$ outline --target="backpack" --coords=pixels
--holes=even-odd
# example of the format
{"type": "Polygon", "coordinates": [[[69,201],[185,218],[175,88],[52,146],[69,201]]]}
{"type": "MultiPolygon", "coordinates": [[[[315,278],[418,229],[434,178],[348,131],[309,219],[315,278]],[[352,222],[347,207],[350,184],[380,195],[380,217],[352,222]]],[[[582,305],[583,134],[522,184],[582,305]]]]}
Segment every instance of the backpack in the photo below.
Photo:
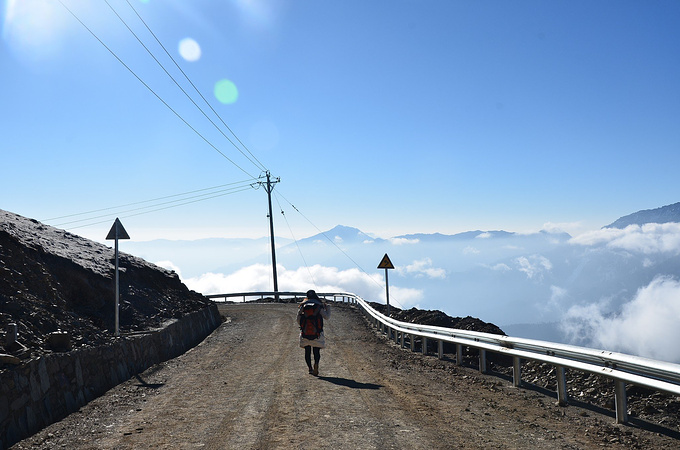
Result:
{"type": "Polygon", "coordinates": [[[302,304],[301,309],[300,325],[301,333],[303,338],[313,340],[318,338],[323,330],[323,319],[320,313],[320,306],[318,303],[309,302],[302,304]]]}

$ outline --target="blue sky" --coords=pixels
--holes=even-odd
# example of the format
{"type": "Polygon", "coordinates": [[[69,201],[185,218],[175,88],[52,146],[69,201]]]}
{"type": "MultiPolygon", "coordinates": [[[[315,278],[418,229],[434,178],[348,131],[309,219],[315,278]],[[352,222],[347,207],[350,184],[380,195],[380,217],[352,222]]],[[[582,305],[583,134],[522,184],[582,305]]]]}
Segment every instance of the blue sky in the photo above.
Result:
{"type": "MultiPolygon", "coordinates": [[[[103,1],[61,0],[154,92],[155,96],[57,1],[3,0],[1,10],[0,79],[1,207],[101,241],[118,215],[133,239],[267,236],[268,232],[266,193],[248,186],[266,169],[280,179],[274,201],[277,235],[300,239],[343,223],[383,237],[420,232],[454,233],[473,229],[531,231],[557,225],[574,234],[604,226],[625,214],[679,202],[680,121],[680,4],[676,1],[341,1],[129,1],[215,110],[260,163],[250,162],[192,105],[103,1]],[[141,215],[136,214],[170,206],[224,184],[239,192],[141,215]],[[221,104],[213,94],[216,82],[228,79],[239,91],[235,101],[221,104]],[[177,47],[187,37],[199,45],[200,53],[183,58],[177,47]],[[133,203],[137,205],[69,218],[54,218],[133,203]],[[159,206],[138,202],[166,197],[159,206]],[[91,221],[64,223],[95,216],[91,221]]],[[[124,0],[108,1],[198,104],[202,102],[124,0]]],[[[230,134],[206,106],[202,106],[225,134],[230,134]]]]}

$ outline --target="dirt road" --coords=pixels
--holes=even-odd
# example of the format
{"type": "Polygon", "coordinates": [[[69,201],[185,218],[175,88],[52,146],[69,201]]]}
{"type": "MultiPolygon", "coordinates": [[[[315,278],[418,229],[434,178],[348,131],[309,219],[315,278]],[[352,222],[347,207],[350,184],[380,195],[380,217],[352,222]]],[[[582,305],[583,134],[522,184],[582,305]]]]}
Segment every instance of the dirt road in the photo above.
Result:
{"type": "Polygon", "coordinates": [[[285,304],[247,304],[221,307],[228,320],[201,344],[180,357],[157,366],[115,388],[62,421],[15,445],[13,449],[136,449],[147,448],[212,449],[325,448],[329,449],[538,448],[678,448],[680,441],[672,436],[634,427],[614,424],[613,416],[579,408],[556,406],[554,398],[532,390],[513,388],[510,382],[444,361],[400,349],[368,328],[360,315],[348,306],[334,306],[331,318],[326,323],[327,349],[323,350],[319,377],[309,375],[297,341],[296,306],[285,304]]]}

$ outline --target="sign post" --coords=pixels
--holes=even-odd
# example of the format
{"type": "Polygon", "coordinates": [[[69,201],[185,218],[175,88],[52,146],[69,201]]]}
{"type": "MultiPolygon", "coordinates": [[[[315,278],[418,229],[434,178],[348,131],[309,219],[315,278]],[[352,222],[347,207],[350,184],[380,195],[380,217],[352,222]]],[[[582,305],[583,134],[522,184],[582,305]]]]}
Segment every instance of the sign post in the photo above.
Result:
{"type": "Polygon", "coordinates": [[[385,269],[386,294],[387,312],[387,316],[390,316],[389,289],[388,278],[388,269],[393,269],[395,268],[387,254],[385,254],[378,266],[379,269],[385,269]]]}
{"type": "Polygon", "coordinates": [[[119,219],[117,217],[105,240],[115,240],[115,336],[117,337],[120,335],[119,330],[119,259],[118,240],[121,239],[131,239],[130,238],[119,219]]]}

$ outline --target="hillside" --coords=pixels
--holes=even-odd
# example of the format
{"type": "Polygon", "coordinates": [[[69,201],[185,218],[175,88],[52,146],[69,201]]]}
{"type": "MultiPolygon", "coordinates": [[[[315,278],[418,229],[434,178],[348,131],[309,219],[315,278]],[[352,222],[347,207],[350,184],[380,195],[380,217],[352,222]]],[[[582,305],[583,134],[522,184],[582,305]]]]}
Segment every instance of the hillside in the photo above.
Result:
{"type": "MultiPolygon", "coordinates": [[[[54,350],[47,344],[47,335],[60,330],[69,334],[71,347],[100,345],[113,337],[115,293],[114,278],[114,252],[112,248],[0,209],[0,330],[5,331],[10,323],[18,324],[18,344],[10,348],[0,347],[0,353],[8,353],[23,359],[54,350]]],[[[120,253],[120,331],[126,333],[157,327],[165,321],[205,307],[210,302],[201,295],[188,289],[174,273],[158,267],[138,258],[120,253]]],[[[2,338],[0,346],[7,342],[2,338]]]]}
{"type": "Polygon", "coordinates": [[[631,225],[643,225],[647,223],[659,223],[680,222],[680,202],[653,209],[637,211],[637,212],[621,217],[614,222],[604,227],[606,228],[617,228],[621,229],[631,225]]]}

